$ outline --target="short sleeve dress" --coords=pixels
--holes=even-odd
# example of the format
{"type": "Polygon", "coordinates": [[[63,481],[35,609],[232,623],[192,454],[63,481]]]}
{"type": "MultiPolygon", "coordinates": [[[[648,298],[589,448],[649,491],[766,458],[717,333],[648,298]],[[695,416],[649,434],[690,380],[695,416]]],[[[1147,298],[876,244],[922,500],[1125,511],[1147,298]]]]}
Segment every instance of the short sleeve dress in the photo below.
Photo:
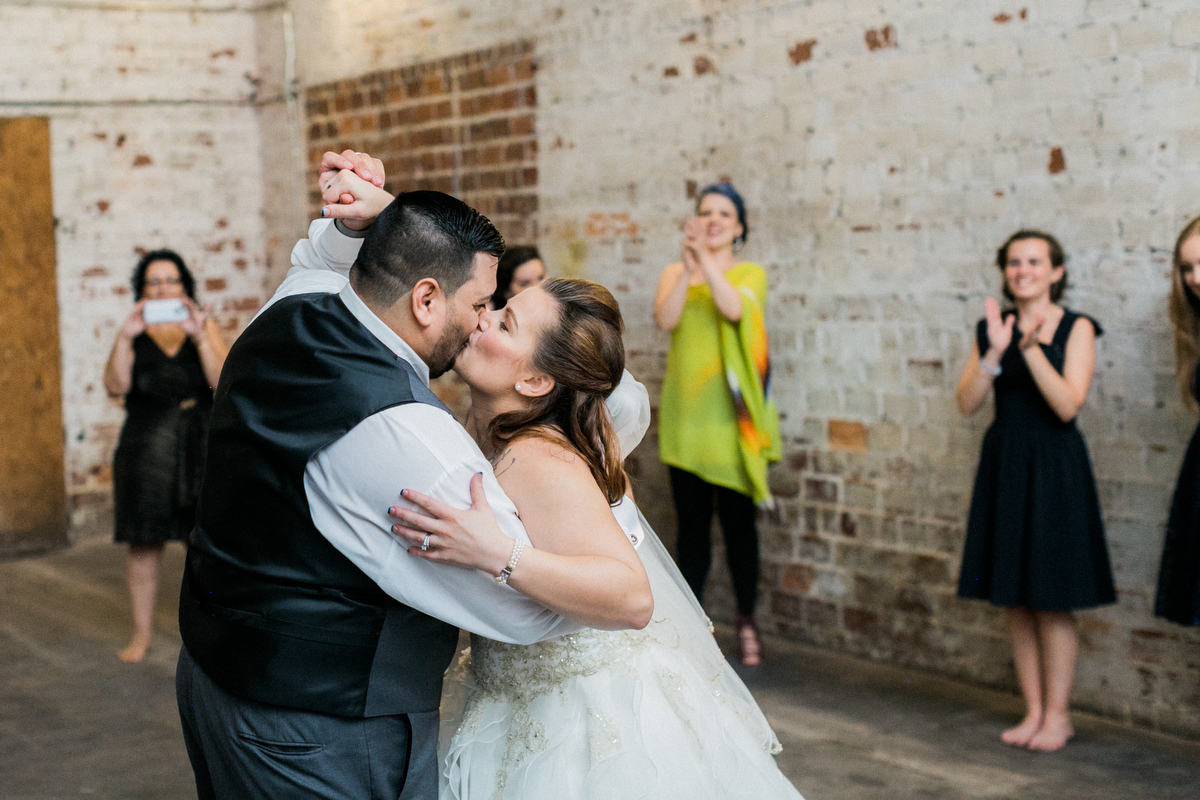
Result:
{"type": "Polygon", "coordinates": [[[169,356],[144,332],[133,341],[134,358],[131,388],[125,399],[126,418],[114,457],[113,473],[116,541],[137,545],[155,545],[170,540],[187,540],[193,527],[213,395],[205,375],[197,348],[189,337],[175,356],[169,356]]]}
{"type": "MultiPolygon", "coordinates": [[[[1177,482],[1170,511],[1159,574],[1155,607],[1155,615],[1183,625],[1200,626],[1200,427],[1198,427],[1188,445],[1177,482]]],[[[1192,377],[1192,395],[1200,399],[1200,364],[1192,377]]]]}
{"type": "MultiPolygon", "coordinates": [[[[1002,374],[994,380],[996,418],[985,434],[969,514],[958,595],[963,598],[988,600],[998,606],[1043,611],[1071,611],[1115,602],[1116,596],[1094,477],[1084,440],[1074,421],[1064,423],[1052,410],[1039,391],[1019,349],[1019,339],[1016,335],[1001,359],[1002,374]]],[[[1054,368],[1062,374],[1067,340],[1079,315],[1066,309],[1050,345],[1040,345],[1054,368]]],[[[979,321],[976,334],[980,354],[988,350],[986,320],[979,321]]],[[[1100,336],[1102,331],[1098,323],[1086,316],[1100,336]]]]}

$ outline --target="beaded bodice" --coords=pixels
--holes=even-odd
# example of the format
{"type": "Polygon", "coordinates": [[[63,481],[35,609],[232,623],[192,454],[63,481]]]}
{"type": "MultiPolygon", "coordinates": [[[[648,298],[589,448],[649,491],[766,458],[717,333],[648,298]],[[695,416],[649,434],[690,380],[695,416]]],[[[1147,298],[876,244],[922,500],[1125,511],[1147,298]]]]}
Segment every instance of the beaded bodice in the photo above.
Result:
{"type": "Polygon", "coordinates": [[[471,673],[481,690],[494,698],[520,699],[547,693],[574,677],[588,677],[602,670],[620,670],[622,664],[631,664],[631,656],[649,642],[647,631],[605,631],[585,629],[577,632],[530,645],[515,645],[499,642],[475,635],[471,636],[471,673]]]}

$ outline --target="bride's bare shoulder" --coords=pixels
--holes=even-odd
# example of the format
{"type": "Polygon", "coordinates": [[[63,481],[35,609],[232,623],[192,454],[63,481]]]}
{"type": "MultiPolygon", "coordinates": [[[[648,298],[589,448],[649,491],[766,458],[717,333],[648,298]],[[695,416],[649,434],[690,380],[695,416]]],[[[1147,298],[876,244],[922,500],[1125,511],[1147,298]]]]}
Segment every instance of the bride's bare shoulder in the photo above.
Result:
{"type": "Polygon", "coordinates": [[[550,434],[536,434],[522,437],[510,443],[492,458],[494,473],[507,492],[510,483],[528,488],[569,487],[595,483],[589,468],[581,456],[563,438],[550,434]]]}

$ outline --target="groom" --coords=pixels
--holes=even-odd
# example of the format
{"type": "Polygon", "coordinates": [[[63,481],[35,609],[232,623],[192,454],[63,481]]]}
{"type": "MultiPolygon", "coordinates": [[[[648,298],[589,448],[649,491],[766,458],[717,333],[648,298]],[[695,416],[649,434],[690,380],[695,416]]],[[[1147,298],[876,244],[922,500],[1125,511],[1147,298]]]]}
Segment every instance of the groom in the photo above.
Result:
{"type": "MultiPolygon", "coordinates": [[[[459,626],[503,642],[530,643],[578,628],[482,573],[409,557],[405,542],[390,534],[387,510],[403,487],[412,488],[474,515],[491,515],[509,537],[528,544],[525,532],[479,449],[428,388],[428,381],[449,369],[471,333],[481,326],[504,244],[493,224],[459,200],[435,191],[390,195],[369,186],[335,211],[346,220],[315,222],[293,253],[293,269],[275,297],[232,347],[217,389],[198,517],[181,590],[177,694],[184,735],[200,798],[435,798],[437,794],[437,732],[442,676],[454,655],[459,626]],[[468,484],[480,472],[487,501],[469,496],[468,484]],[[328,271],[324,264],[350,264],[347,274],[328,271]]],[[[327,191],[343,167],[381,183],[382,166],[364,155],[326,153],[319,185],[327,191]]]]}

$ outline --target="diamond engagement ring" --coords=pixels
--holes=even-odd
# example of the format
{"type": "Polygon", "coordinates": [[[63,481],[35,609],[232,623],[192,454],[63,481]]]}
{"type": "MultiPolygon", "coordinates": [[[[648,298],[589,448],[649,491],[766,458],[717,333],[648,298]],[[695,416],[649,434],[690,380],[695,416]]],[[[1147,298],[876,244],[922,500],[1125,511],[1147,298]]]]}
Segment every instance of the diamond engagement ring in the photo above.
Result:
{"type": "Polygon", "coordinates": [[[423,551],[427,551],[429,548],[431,536],[430,534],[426,534],[420,548],[423,551]]]}

